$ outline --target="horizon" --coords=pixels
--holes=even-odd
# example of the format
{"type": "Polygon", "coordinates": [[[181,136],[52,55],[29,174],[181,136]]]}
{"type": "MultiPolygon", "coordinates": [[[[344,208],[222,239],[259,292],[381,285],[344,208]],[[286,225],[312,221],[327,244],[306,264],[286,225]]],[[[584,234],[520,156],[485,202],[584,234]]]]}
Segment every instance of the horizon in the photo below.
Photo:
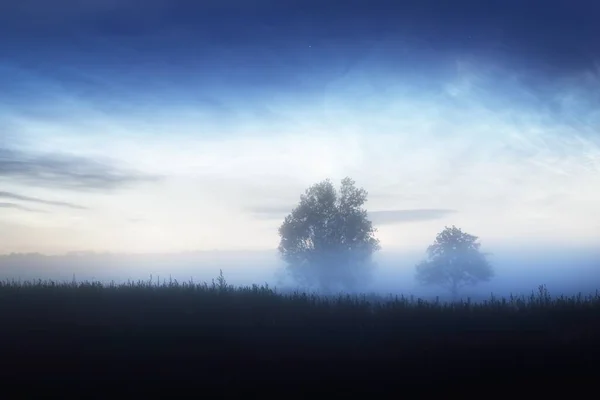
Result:
{"type": "MultiPolygon", "coordinates": [[[[160,283],[173,279],[179,282],[209,282],[217,277],[221,269],[227,281],[235,286],[248,286],[254,284],[266,284],[281,291],[314,289],[299,286],[285,275],[285,265],[275,251],[258,251],[205,251],[164,254],[137,254],[77,253],[58,255],[26,254],[0,255],[0,280],[36,281],[40,279],[68,282],[98,281],[106,284],[142,281],[160,283]]],[[[599,268],[600,252],[598,248],[565,250],[560,248],[517,249],[513,248],[493,252],[489,258],[496,275],[491,281],[465,288],[465,295],[485,299],[492,293],[497,296],[529,294],[543,284],[547,287],[552,295],[570,295],[580,293],[592,293],[599,288],[600,272],[599,268]]],[[[394,294],[413,295],[431,298],[448,294],[438,288],[419,285],[414,279],[416,263],[424,259],[425,251],[382,251],[374,255],[376,266],[370,282],[365,282],[352,292],[385,295],[394,294]]]]}

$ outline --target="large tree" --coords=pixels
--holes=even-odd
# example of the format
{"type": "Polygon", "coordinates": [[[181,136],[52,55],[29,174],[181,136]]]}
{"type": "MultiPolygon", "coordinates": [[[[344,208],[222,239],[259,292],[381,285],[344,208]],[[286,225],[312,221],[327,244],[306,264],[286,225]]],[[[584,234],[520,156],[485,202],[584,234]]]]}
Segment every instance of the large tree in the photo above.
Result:
{"type": "Polygon", "coordinates": [[[329,292],[335,289],[344,289],[353,290],[371,276],[372,254],[380,248],[378,239],[373,236],[376,230],[367,216],[367,211],[362,207],[367,200],[367,191],[355,187],[355,182],[349,178],[342,179],[339,193],[329,179],[309,187],[300,198],[300,203],[285,219],[279,229],[280,243],[278,249],[282,257],[287,264],[287,268],[296,282],[306,286],[318,287],[322,291],[329,292]]]}
{"type": "Polygon", "coordinates": [[[446,228],[438,234],[433,244],[428,247],[427,251],[428,259],[416,265],[416,276],[418,281],[423,284],[438,285],[450,290],[452,297],[456,299],[460,288],[469,285],[473,285],[483,281],[487,281],[493,277],[494,273],[492,267],[486,258],[486,253],[480,252],[480,245],[477,241],[478,237],[465,233],[460,229],[454,226],[446,228]]]}

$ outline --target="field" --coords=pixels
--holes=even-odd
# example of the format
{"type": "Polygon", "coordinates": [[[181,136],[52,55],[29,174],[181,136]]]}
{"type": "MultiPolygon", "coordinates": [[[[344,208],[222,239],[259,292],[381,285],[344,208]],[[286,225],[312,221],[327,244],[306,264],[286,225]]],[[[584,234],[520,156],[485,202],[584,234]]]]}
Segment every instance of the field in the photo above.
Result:
{"type": "Polygon", "coordinates": [[[281,294],[267,286],[231,287],[222,275],[210,284],[169,281],[158,284],[150,281],[108,285],[91,282],[25,282],[5,281],[0,283],[1,348],[3,360],[10,360],[11,369],[5,377],[13,382],[31,376],[51,383],[101,380],[105,383],[114,379],[139,380],[186,380],[201,385],[221,384],[229,387],[252,384],[305,385],[322,382],[407,385],[425,379],[431,382],[462,382],[455,377],[462,376],[470,380],[507,375],[532,381],[533,377],[582,371],[578,376],[580,380],[593,379],[592,367],[599,352],[596,348],[600,332],[600,296],[551,297],[542,285],[528,297],[492,298],[484,302],[429,302],[408,297],[378,298],[371,296],[321,296],[299,293],[281,294]]]}

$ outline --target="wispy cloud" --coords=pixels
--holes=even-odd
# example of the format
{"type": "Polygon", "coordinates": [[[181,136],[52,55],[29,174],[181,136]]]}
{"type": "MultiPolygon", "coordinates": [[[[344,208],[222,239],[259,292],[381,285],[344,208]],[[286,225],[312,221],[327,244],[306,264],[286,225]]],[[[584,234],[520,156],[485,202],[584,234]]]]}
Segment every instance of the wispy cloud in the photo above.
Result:
{"type": "Polygon", "coordinates": [[[283,219],[287,215],[292,212],[293,206],[288,207],[282,206],[262,206],[260,207],[253,207],[248,209],[252,214],[261,219],[283,219]]]}
{"type": "Polygon", "coordinates": [[[373,211],[368,213],[370,218],[375,225],[393,224],[398,223],[414,222],[434,220],[443,218],[456,212],[456,210],[446,209],[409,209],[405,210],[393,210],[373,211]]]}
{"type": "Polygon", "coordinates": [[[12,203],[0,202],[0,208],[4,208],[15,209],[23,211],[41,213],[46,213],[46,211],[25,207],[18,204],[12,203]]]}
{"type": "MultiPolygon", "coordinates": [[[[368,216],[374,224],[379,225],[411,222],[426,221],[444,218],[446,216],[456,212],[455,210],[447,209],[406,209],[404,210],[385,210],[368,212],[368,216]]],[[[248,210],[260,219],[282,219],[291,212],[293,207],[275,206],[264,206],[260,207],[254,207],[248,210]]]]}
{"type": "Polygon", "coordinates": [[[35,185],[50,187],[56,187],[79,190],[111,190],[143,182],[156,181],[159,177],[128,170],[87,158],[57,153],[47,153],[43,154],[29,153],[4,148],[0,150],[0,178],[35,185]]]}
{"type": "Polygon", "coordinates": [[[46,200],[33,197],[25,196],[9,192],[0,191],[0,198],[33,202],[41,204],[51,205],[56,206],[82,210],[86,210],[89,208],[68,202],[46,200]]]}

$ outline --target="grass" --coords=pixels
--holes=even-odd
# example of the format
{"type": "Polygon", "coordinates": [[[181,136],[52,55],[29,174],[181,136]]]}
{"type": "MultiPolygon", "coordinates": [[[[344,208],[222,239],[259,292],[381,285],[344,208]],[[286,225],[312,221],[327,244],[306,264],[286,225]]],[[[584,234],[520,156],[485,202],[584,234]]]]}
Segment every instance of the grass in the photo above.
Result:
{"type": "Polygon", "coordinates": [[[423,336],[430,332],[437,334],[475,328],[496,331],[538,329],[549,334],[561,334],[579,324],[600,324],[600,294],[552,297],[543,285],[528,297],[491,298],[482,302],[461,301],[457,302],[426,301],[412,297],[397,296],[385,298],[376,296],[356,295],[322,296],[297,292],[282,295],[267,285],[236,288],[227,284],[222,272],[220,276],[210,284],[171,280],[162,282],[144,281],[104,285],[98,282],[60,282],[48,281],[24,282],[6,281],[0,282],[0,310],[5,326],[18,321],[34,323],[60,316],[62,320],[83,321],[101,324],[109,319],[115,323],[150,325],[168,325],[172,324],[217,326],[221,325],[243,329],[252,329],[268,325],[273,328],[304,327],[308,329],[319,324],[334,327],[351,322],[366,329],[410,328],[423,336]]]}
{"type": "Polygon", "coordinates": [[[30,357],[96,360],[141,360],[138,368],[148,368],[148,360],[159,360],[172,366],[169,373],[187,376],[181,360],[206,360],[194,367],[194,375],[202,371],[203,377],[226,369],[231,374],[237,364],[244,371],[262,371],[261,375],[284,371],[281,360],[295,360],[292,375],[310,363],[313,373],[317,365],[331,377],[332,372],[347,377],[362,371],[402,360],[403,367],[432,371],[423,360],[459,363],[475,363],[477,357],[495,361],[489,365],[507,362],[526,353],[527,365],[548,366],[548,352],[578,360],[580,348],[593,349],[600,334],[600,295],[562,297],[552,297],[543,285],[528,297],[491,298],[483,302],[430,302],[410,297],[381,297],[352,295],[322,296],[297,292],[282,295],[268,286],[235,287],[228,285],[222,274],[210,284],[171,280],[158,283],[146,281],[104,285],[98,282],[0,281],[0,326],[2,350],[22,361],[30,357]]]}

